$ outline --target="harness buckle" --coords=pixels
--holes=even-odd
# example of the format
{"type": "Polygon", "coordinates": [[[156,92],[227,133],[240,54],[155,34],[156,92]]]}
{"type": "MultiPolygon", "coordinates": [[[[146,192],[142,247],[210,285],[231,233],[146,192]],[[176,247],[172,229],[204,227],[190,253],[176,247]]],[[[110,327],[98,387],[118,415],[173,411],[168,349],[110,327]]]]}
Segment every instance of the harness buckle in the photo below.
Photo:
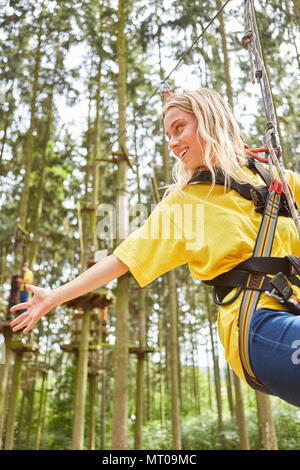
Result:
{"type": "Polygon", "coordinates": [[[283,303],[284,305],[285,301],[282,297],[277,294],[278,291],[274,288],[273,288],[271,292],[267,290],[266,289],[265,294],[281,303],[282,305],[283,303]]]}
{"type": "Polygon", "coordinates": [[[270,282],[273,287],[272,291],[265,291],[265,294],[274,299],[286,307],[289,311],[295,315],[300,315],[300,304],[296,301],[298,300],[293,298],[293,291],[290,285],[282,273],[283,272],[279,272],[270,282]]]}

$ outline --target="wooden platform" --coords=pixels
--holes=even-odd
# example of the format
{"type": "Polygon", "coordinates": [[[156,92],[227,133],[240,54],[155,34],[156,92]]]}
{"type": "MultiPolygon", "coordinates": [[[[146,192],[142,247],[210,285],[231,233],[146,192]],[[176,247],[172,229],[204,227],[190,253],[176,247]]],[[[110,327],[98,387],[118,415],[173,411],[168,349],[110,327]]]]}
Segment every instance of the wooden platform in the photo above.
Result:
{"type": "Polygon", "coordinates": [[[67,306],[74,309],[90,310],[90,311],[97,308],[101,309],[107,307],[115,302],[115,298],[110,291],[101,289],[97,291],[93,291],[86,294],[70,301],[65,303],[67,306]]]}
{"type": "Polygon", "coordinates": [[[3,320],[1,321],[0,322],[0,333],[3,333],[9,329],[12,331],[11,328],[10,324],[12,320],[11,321],[3,320]]]}
{"type": "Polygon", "coordinates": [[[152,353],[160,351],[159,350],[158,348],[154,348],[148,347],[143,348],[138,346],[129,346],[129,353],[132,354],[136,354],[136,355],[141,357],[148,353],[152,353]]]}
{"type": "Polygon", "coordinates": [[[24,343],[19,339],[12,339],[10,345],[11,350],[15,352],[16,353],[35,353],[39,351],[39,347],[38,344],[34,343],[24,343]]]}
{"type": "MultiPolygon", "coordinates": [[[[61,345],[60,346],[61,350],[68,352],[72,352],[73,353],[78,351],[79,349],[80,343],[78,342],[75,342],[67,344],[61,345]]],[[[89,346],[89,351],[101,350],[101,347],[108,347],[110,348],[114,346],[109,343],[99,342],[101,343],[90,343],[89,346]]]]}

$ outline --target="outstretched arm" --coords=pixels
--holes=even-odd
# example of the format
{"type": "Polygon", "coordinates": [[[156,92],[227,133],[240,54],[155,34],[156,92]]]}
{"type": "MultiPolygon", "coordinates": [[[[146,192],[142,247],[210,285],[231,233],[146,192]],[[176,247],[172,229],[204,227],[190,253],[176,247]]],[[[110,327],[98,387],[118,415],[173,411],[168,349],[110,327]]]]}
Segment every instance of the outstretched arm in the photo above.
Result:
{"type": "Polygon", "coordinates": [[[128,267],[114,255],[110,255],[97,263],[74,279],[60,287],[53,290],[48,290],[31,285],[27,285],[27,290],[33,293],[33,297],[30,301],[19,304],[12,307],[10,311],[15,311],[26,308],[26,311],[11,322],[14,332],[25,327],[23,333],[30,331],[39,319],[46,314],[53,308],[70,300],[78,297],[98,288],[119,277],[128,271],[128,267]]]}

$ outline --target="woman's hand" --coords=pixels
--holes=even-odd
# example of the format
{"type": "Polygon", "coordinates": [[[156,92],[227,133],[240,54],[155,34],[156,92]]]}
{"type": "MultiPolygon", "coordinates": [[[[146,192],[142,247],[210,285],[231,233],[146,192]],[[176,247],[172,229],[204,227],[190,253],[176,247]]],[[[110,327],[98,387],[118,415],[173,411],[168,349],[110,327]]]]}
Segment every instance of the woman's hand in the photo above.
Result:
{"type": "Polygon", "coordinates": [[[9,325],[13,327],[12,331],[15,332],[25,327],[26,327],[23,331],[24,334],[31,330],[41,317],[48,313],[55,305],[51,299],[51,290],[49,290],[31,285],[26,285],[27,290],[33,293],[33,297],[30,301],[18,304],[12,307],[11,307],[10,311],[15,312],[13,311],[21,310],[26,308],[27,310],[12,321],[9,325]]]}
{"type": "Polygon", "coordinates": [[[30,331],[40,318],[49,312],[53,308],[75,298],[79,297],[102,286],[126,273],[129,269],[122,261],[112,254],[101,260],[71,281],[53,290],[49,290],[31,285],[26,285],[26,289],[34,294],[32,300],[13,306],[10,310],[13,312],[19,310],[28,309],[14,320],[9,324],[13,327],[13,332],[17,331],[25,327],[23,333],[30,331]]]}

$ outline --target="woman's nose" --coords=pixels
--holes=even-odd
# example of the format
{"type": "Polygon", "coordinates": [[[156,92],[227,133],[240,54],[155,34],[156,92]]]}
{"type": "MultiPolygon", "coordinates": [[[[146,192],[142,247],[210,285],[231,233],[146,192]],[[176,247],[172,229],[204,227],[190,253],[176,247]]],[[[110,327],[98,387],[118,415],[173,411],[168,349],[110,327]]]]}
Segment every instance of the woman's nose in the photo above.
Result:
{"type": "Polygon", "coordinates": [[[174,150],[174,148],[178,145],[177,138],[175,137],[171,137],[170,140],[169,144],[169,148],[170,150],[174,150]]]}

